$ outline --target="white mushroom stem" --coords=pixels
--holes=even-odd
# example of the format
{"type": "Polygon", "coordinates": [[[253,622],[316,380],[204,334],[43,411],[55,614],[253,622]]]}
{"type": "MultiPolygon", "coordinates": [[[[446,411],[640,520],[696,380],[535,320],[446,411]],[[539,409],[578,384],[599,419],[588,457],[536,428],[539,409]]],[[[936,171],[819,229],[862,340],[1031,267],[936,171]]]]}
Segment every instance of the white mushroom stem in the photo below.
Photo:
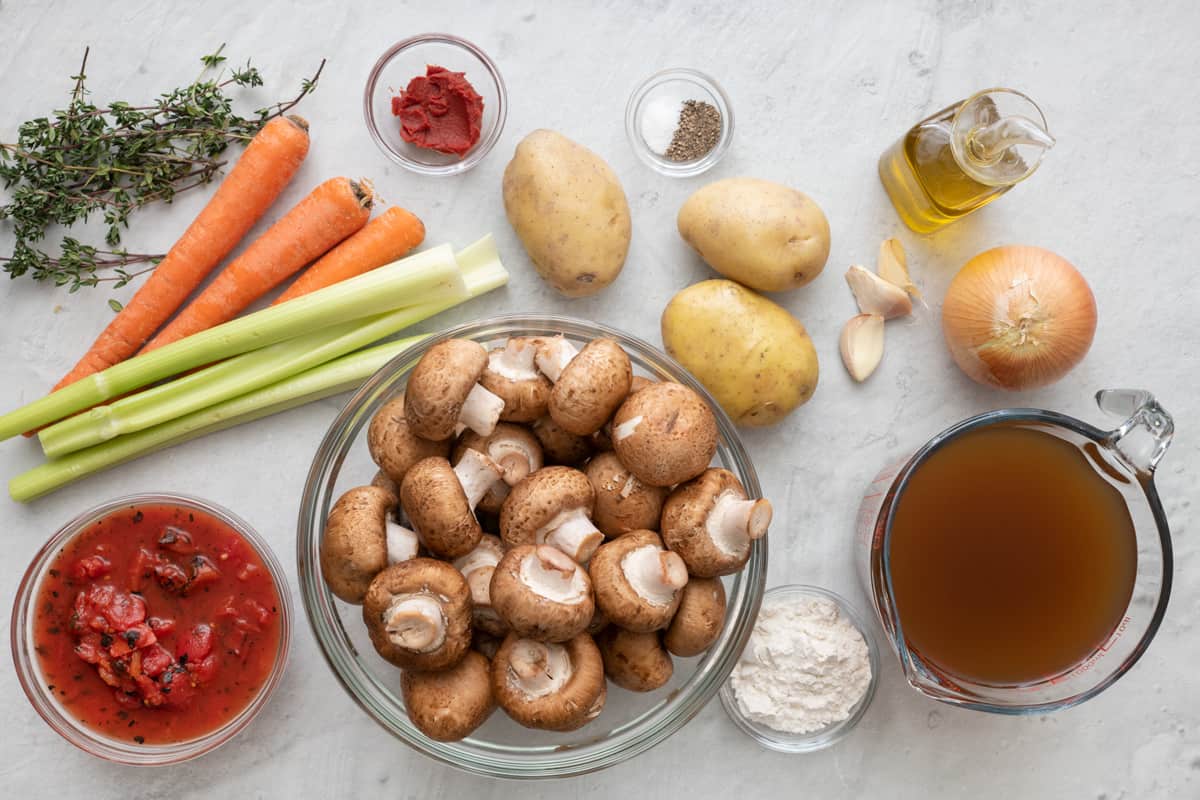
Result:
{"type": "Polygon", "coordinates": [[[409,593],[395,596],[384,613],[385,628],[390,641],[397,646],[414,652],[425,653],[437,650],[444,643],[446,635],[446,623],[441,604],[436,597],[427,593],[409,593]]]}
{"type": "Polygon", "coordinates": [[[538,378],[538,372],[535,362],[537,348],[531,341],[509,339],[502,350],[492,352],[489,356],[488,369],[493,373],[510,381],[524,381],[538,378]]]}
{"type": "Polygon", "coordinates": [[[557,548],[547,545],[541,545],[521,561],[519,572],[520,580],[528,586],[531,591],[554,602],[571,605],[579,604],[585,600],[590,590],[584,571],[577,563],[557,548]]]}
{"type": "Polygon", "coordinates": [[[513,644],[509,661],[508,674],[509,682],[530,698],[540,698],[558,691],[569,681],[572,673],[572,666],[568,652],[562,644],[546,643],[522,638],[513,644]]]}
{"type": "Polygon", "coordinates": [[[453,469],[462,487],[470,508],[474,509],[479,502],[500,479],[502,470],[491,458],[473,449],[467,449],[453,469]]]}
{"type": "Polygon", "coordinates": [[[459,416],[459,425],[463,425],[482,436],[490,436],[494,430],[504,406],[504,400],[476,382],[471,389],[464,401],[459,416]]]}
{"type": "Polygon", "coordinates": [[[622,441],[632,435],[643,420],[643,416],[639,415],[633,417],[618,425],[613,427],[611,433],[611,438],[615,441],[622,441]]]}
{"type": "Polygon", "coordinates": [[[562,336],[543,340],[537,349],[536,364],[539,370],[552,382],[557,382],[562,372],[579,351],[562,336]]]}
{"type": "Polygon", "coordinates": [[[418,553],[420,542],[416,532],[388,518],[385,524],[385,533],[388,565],[404,562],[416,557],[418,553]]]}
{"type": "Polygon", "coordinates": [[[490,595],[490,584],[493,573],[503,554],[501,550],[489,538],[485,538],[470,552],[452,563],[467,580],[472,596],[473,603],[477,610],[481,607],[491,606],[490,595]]]}
{"type": "Polygon", "coordinates": [[[733,491],[726,491],[718,496],[706,520],[706,531],[716,547],[724,553],[730,555],[741,555],[750,542],[765,535],[771,522],[773,512],[769,501],[764,499],[750,500],[733,491]]]}
{"type": "Polygon", "coordinates": [[[669,605],[678,591],[686,585],[688,578],[686,565],[678,554],[652,545],[645,545],[636,548],[625,554],[621,560],[621,570],[633,590],[644,600],[652,605],[661,606],[669,605]]]}
{"type": "Polygon", "coordinates": [[[539,544],[548,544],[557,548],[579,564],[588,560],[603,541],[603,534],[594,526],[583,508],[577,507],[562,512],[552,519],[550,523],[536,532],[535,541],[539,544]]]}
{"type": "Polygon", "coordinates": [[[504,482],[509,486],[514,486],[530,473],[540,467],[540,460],[537,453],[532,450],[528,443],[517,438],[493,437],[488,444],[488,454],[502,469],[504,482]]]}

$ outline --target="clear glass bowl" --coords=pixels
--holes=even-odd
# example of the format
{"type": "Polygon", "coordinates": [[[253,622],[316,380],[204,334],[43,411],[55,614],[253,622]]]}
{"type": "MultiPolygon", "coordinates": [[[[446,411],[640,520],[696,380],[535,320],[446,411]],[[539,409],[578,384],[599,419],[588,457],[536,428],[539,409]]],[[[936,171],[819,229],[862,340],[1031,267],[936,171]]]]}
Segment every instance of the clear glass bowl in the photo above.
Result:
{"type": "Polygon", "coordinates": [[[497,142],[504,127],[507,111],[507,101],[505,85],[496,66],[483,50],[467,40],[449,34],[429,33],[402,40],[391,47],[380,57],[369,74],[363,96],[363,107],[366,124],[371,137],[387,157],[404,168],[423,175],[440,176],[460,174],[472,168],[484,158],[497,142]],[[437,65],[452,71],[461,72],[483,98],[483,116],[479,141],[463,156],[442,153],[405,142],[401,137],[399,118],[392,114],[391,99],[399,95],[413,77],[425,74],[427,65],[437,65]]]}
{"type": "Polygon", "coordinates": [[[11,644],[17,676],[26,695],[40,716],[60,735],[89,754],[114,762],[138,766],[159,766],[179,763],[212,751],[238,734],[265,706],[284,674],[291,638],[291,601],[285,574],[267,543],[243,520],[226,509],[198,498],[172,493],[144,493],[116,498],[88,510],[68,522],[38,551],[18,587],[11,620],[11,644]],[[279,600],[280,638],[273,668],[257,695],[241,712],[222,726],[203,736],[174,744],[144,745],[107,736],[77,721],[45,687],[34,650],[35,599],[47,570],[61,549],[73,538],[99,519],[130,506],[159,504],[171,505],[198,510],[223,522],[234,530],[258,553],[271,575],[279,600]]]}
{"type": "Polygon", "coordinates": [[[810,733],[796,734],[780,731],[747,719],[739,707],[731,681],[726,681],[720,691],[720,700],[728,716],[745,733],[766,749],[787,753],[807,753],[827,748],[843,738],[854,728],[864,715],[872,700],[878,683],[880,658],[877,644],[863,617],[841,595],[817,586],[795,584],[773,587],[764,594],[763,603],[785,598],[821,598],[831,600],[862,635],[867,645],[871,671],[870,681],[864,694],[852,710],[847,719],[810,733]]]}
{"type": "Polygon", "coordinates": [[[674,68],[660,71],[650,76],[635,89],[627,104],[625,118],[626,133],[633,150],[642,161],[661,174],[673,177],[688,177],[702,174],[717,164],[726,153],[733,137],[734,121],[732,106],[720,85],[711,77],[697,70],[686,68],[674,68]],[[674,161],[655,151],[643,135],[643,123],[650,104],[659,99],[667,99],[673,104],[689,99],[707,102],[715,107],[721,114],[721,131],[717,144],[703,157],[689,161],[674,161]]]}
{"type": "Polygon", "coordinates": [[[752,498],[762,496],[757,476],[730,420],[689,372],[647,343],[600,324],[560,316],[503,316],[457,327],[418,343],[396,357],[364,384],[335,420],[318,448],[305,488],[298,519],[297,554],[301,596],[320,649],[343,687],[372,718],[402,741],[434,759],[476,774],[509,778],[544,778],[577,775],[612,766],[651,748],[681,728],[705,706],[728,676],[749,637],[764,589],[767,563],[766,539],[755,541],[745,570],[726,579],[727,622],[719,638],[705,655],[691,659],[676,659],[673,678],[666,688],[640,695],[610,685],[606,707],[595,721],[576,732],[560,733],[523,729],[498,710],[473,736],[460,742],[442,743],[426,738],[408,719],[400,693],[400,671],[377,656],[367,636],[360,608],[334,599],[320,573],[319,544],[332,503],[346,489],[369,482],[376,470],[367,450],[366,429],[371,418],[388,399],[404,389],[406,378],[424,352],[433,344],[451,338],[468,338],[490,345],[511,336],[542,336],[562,334],[578,344],[603,335],[618,341],[630,356],[636,373],[679,382],[697,391],[714,408],[720,435],[715,463],[735,472],[752,498]]]}

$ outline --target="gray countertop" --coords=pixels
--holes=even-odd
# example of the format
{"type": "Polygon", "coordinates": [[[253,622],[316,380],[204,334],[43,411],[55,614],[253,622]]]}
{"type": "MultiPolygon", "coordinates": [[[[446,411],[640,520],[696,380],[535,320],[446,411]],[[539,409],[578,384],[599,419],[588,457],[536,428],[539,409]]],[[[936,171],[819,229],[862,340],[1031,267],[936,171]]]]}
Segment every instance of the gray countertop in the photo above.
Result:
{"type": "MultiPolygon", "coordinates": [[[[200,57],[224,41],[233,62],[252,56],[268,82],[258,99],[286,97],[323,55],[330,59],[318,91],[298,109],[312,122],[312,152],[278,210],[330,175],[371,176],[385,199],[411,208],[425,219],[431,243],[465,244],[492,230],[512,275],[510,287],[426,322],[423,331],[500,312],[545,311],[596,319],[658,343],[658,314],[673,292],[710,274],[675,234],[675,213],[686,195],[709,179],[746,174],[791,184],[815,197],[832,221],[833,249],[826,273],[808,287],[776,297],[809,327],[822,363],[815,399],[774,429],[746,431],[744,438],[775,508],[769,583],[810,582],[828,586],[867,606],[851,565],[852,529],[858,500],[875,470],[961,417],[1009,404],[1051,408],[1100,423],[1091,393],[1114,385],[1150,388],[1175,416],[1179,433],[1158,474],[1177,549],[1175,594],[1166,620],[1149,654],[1113,689],[1081,707],[1051,716],[1014,718],[959,711],[908,690],[889,652],[873,707],[848,739],[819,755],[787,756],[764,752],[734,728],[715,701],[663,746],[601,774],[520,788],[523,798],[612,796],[925,798],[1179,798],[1200,796],[1200,555],[1193,515],[1200,481],[1200,369],[1197,168],[1200,6],[1192,3],[1028,2],[1009,0],[922,2],[558,3],[293,3],[19,3],[0,3],[1,139],[11,140],[15,124],[61,104],[85,46],[90,44],[89,76],[96,99],[140,99],[192,80],[200,57]],[[1037,244],[1059,252],[1083,269],[1097,296],[1101,320],[1092,352],[1080,367],[1052,388],[1008,396],[972,384],[953,365],[942,343],[937,310],[947,282],[967,257],[1002,242],[1037,244]],[[980,213],[927,238],[901,225],[876,178],[876,159],[911,123],[991,84],[1022,88],[1041,104],[1059,144],[1032,179],[980,213]],[[452,31],[478,43],[499,63],[512,103],[503,140],[477,170],[456,179],[422,179],[389,164],[371,143],[361,117],[360,97],[367,70],[392,41],[425,30],[452,31]],[[503,215],[499,177],[516,141],[537,126],[557,129],[604,155],[623,181],[634,215],[634,240],[622,278],[593,299],[565,301],[539,282],[503,215]],[[642,166],[624,139],[624,102],[639,79],[666,66],[699,66],[723,83],[736,110],[737,134],[726,160],[704,178],[672,181],[642,166]],[[881,237],[900,236],[932,309],[889,327],[887,353],[877,376],[856,386],[838,363],[837,334],[853,305],[840,274],[850,262],[872,263],[881,237]]],[[[10,668],[0,669],[0,779],[6,796],[193,797],[307,796],[498,797],[517,793],[517,785],[471,777],[430,761],[391,739],[353,704],[333,679],[301,618],[288,673],[274,700],[247,732],[217,753],[183,766],[136,773],[86,756],[52,734],[28,705],[10,668]]],[[[57,526],[86,506],[125,493],[161,489],[193,493],[235,509],[270,540],[294,580],[294,515],[311,455],[344,398],[334,398],[142,459],[25,506],[0,499],[0,598],[10,603],[32,553],[57,526]]],[[[66,371],[111,316],[103,289],[71,294],[24,280],[0,282],[0,407],[34,399],[66,371]]],[[[198,194],[141,215],[126,241],[153,252],[168,246],[204,201],[198,194]]],[[[0,445],[0,473],[5,480],[40,460],[35,443],[19,439],[0,445]]],[[[12,234],[0,225],[0,251],[9,252],[12,234]]]]}

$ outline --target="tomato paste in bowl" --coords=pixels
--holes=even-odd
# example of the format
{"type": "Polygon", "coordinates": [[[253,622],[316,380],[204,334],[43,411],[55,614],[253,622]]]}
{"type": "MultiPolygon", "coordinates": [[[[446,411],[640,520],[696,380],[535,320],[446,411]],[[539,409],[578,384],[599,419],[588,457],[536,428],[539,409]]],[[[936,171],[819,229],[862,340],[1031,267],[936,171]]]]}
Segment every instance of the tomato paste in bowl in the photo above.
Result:
{"type": "Polygon", "coordinates": [[[54,729],[82,749],[111,760],[135,764],[173,763],[207,752],[232,737],[262,708],[281,675],[290,638],[290,609],[283,571],[265,543],[242,521],[223,509],[193,498],[163,495],[141,495],[113,500],[74,519],[43,547],[24,577],[13,612],[12,643],[18,674],[31,703],[54,729]]]}

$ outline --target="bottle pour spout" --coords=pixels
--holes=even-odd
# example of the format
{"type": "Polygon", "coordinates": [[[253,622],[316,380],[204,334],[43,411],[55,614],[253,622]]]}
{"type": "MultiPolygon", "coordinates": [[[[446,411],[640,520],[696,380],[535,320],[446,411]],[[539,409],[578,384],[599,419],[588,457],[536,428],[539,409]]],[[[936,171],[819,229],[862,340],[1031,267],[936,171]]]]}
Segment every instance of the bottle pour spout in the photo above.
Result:
{"type": "Polygon", "coordinates": [[[1054,137],[1033,121],[1023,116],[1009,116],[975,129],[969,137],[971,154],[983,162],[991,162],[1002,156],[1005,151],[1017,145],[1026,145],[1049,149],[1053,147],[1056,141],[1054,137]]]}

